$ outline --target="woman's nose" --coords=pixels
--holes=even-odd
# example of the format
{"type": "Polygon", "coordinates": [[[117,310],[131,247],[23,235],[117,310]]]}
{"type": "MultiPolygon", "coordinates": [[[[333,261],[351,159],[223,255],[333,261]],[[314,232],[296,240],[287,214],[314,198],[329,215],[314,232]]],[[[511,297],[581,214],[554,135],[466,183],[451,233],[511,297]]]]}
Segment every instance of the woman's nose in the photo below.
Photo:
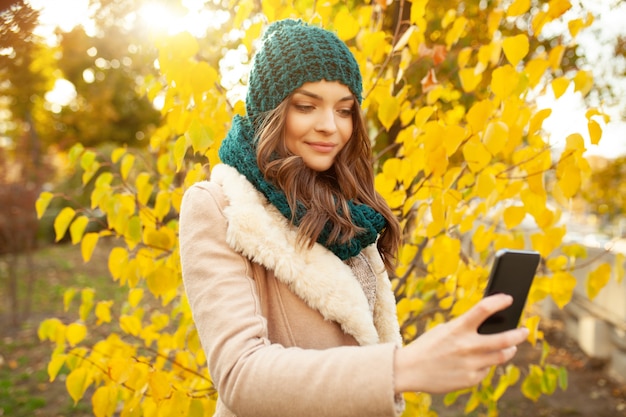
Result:
{"type": "Polygon", "coordinates": [[[320,132],[333,133],[337,131],[337,126],[335,117],[336,117],[334,109],[320,109],[318,118],[317,119],[315,129],[320,132]]]}

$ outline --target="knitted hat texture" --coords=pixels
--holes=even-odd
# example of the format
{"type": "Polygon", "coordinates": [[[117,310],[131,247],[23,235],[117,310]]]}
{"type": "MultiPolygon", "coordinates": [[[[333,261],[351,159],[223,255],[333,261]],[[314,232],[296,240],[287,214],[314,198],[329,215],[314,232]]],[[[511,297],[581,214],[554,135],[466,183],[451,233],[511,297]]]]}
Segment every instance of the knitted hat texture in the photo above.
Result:
{"type": "Polygon", "coordinates": [[[253,118],[275,108],[292,92],[307,82],[328,81],[338,81],[347,86],[360,103],[362,98],[362,76],[357,62],[345,43],[332,32],[319,27],[307,24],[300,20],[286,19],[271,24],[263,35],[262,44],[255,56],[249,78],[246,105],[248,116],[253,118]]]}

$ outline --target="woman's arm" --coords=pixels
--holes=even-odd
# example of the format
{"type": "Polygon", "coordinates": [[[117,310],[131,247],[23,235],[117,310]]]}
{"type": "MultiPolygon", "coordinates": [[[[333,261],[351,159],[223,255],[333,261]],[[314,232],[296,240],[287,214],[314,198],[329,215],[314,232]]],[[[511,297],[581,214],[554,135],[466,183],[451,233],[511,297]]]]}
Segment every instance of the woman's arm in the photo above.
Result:
{"type": "Polygon", "coordinates": [[[269,342],[266,322],[261,313],[256,287],[246,260],[226,243],[227,222],[222,212],[225,202],[219,186],[205,182],[190,188],[184,196],[180,219],[180,250],[184,282],[198,332],[206,353],[210,373],[223,403],[239,417],[252,416],[297,416],[302,417],[326,415],[341,416],[391,416],[395,413],[393,368],[395,345],[389,344],[361,347],[341,347],[324,350],[310,350],[285,347],[269,342]]]}

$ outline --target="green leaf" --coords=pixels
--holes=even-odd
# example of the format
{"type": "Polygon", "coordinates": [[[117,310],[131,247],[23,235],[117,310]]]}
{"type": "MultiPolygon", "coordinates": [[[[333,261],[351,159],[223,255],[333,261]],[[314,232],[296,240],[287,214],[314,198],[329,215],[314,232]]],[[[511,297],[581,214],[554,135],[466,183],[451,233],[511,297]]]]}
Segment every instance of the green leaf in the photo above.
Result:
{"type": "Polygon", "coordinates": [[[176,141],[174,145],[174,158],[176,165],[176,172],[179,172],[181,169],[183,160],[188,147],[187,140],[185,136],[180,136],[176,141]]]}
{"type": "Polygon", "coordinates": [[[523,381],[521,389],[522,393],[525,397],[530,399],[536,402],[541,395],[541,385],[543,374],[543,372],[539,366],[531,364],[530,367],[530,372],[523,381]]]}
{"type": "Polygon", "coordinates": [[[69,163],[71,166],[75,165],[78,160],[78,159],[82,154],[85,149],[81,143],[77,143],[69,150],[68,155],[69,163]]]}
{"type": "MultiPolygon", "coordinates": [[[[203,154],[213,143],[212,133],[209,127],[199,122],[198,118],[193,118],[192,122],[191,122],[186,134],[193,149],[195,151],[203,154]]],[[[178,141],[175,146],[179,146],[178,141]]]]}
{"type": "Polygon", "coordinates": [[[564,367],[559,367],[559,386],[561,390],[566,391],[568,387],[568,372],[566,368],[564,367]]]}

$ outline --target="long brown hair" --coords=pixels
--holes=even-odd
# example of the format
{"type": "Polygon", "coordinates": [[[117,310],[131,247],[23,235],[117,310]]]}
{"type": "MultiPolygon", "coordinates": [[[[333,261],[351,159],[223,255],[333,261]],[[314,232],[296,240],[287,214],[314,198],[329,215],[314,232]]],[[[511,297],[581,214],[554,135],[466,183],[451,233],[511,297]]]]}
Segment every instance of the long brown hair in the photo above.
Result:
{"type": "Polygon", "coordinates": [[[272,182],[285,193],[291,212],[295,215],[298,202],[306,208],[306,213],[301,219],[298,230],[298,241],[311,247],[316,242],[326,223],[330,221],[331,229],[327,243],[346,243],[362,230],[351,221],[348,201],[369,205],[386,219],[386,225],[378,239],[377,246],[386,267],[391,270],[397,253],[400,240],[400,227],[397,219],[384,199],[375,191],[371,144],[358,101],[354,100],[352,136],[337,156],[332,167],[324,172],[317,172],[307,167],[301,158],[288,150],[284,140],[284,129],[287,113],[291,100],[290,95],[274,109],[266,114],[257,130],[257,163],[265,179],[272,182]]]}

